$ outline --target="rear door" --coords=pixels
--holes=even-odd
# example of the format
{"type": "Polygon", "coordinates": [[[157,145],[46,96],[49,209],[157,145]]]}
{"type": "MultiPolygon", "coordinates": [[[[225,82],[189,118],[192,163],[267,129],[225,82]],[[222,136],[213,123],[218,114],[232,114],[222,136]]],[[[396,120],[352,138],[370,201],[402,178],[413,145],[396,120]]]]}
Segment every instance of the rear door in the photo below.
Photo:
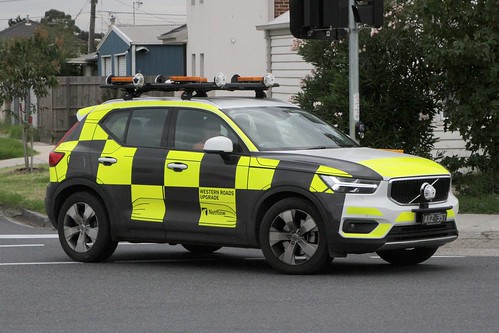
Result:
{"type": "Polygon", "coordinates": [[[163,225],[166,209],[165,204],[164,181],[164,169],[167,152],[166,145],[167,139],[166,126],[170,113],[169,108],[138,108],[134,109],[112,111],[102,120],[101,125],[109,135],[105,143],[99,159],[99,164],[97,174],[97,182],[106,189],[111,199],[113,214],[118,233],[132,239],[164,239],[163,225]]]}

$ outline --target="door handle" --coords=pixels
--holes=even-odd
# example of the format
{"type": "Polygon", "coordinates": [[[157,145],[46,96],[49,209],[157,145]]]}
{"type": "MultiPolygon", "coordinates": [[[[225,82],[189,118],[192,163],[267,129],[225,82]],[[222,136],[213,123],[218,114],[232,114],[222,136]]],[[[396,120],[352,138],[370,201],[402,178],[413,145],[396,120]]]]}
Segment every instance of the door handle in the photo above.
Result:
{"type": "Polygon", "coordinates": [[[176,172],[180,172],[187,169],[189,167],[185,164],[181,163],[170,163],[167,165],[168,169],[170,169],[176,172]]]}
{"type": "Polygon", "coordinates": [[[98,162],[104,165],[105,166],[109,166],[116,163],[117,161],[117,159],[112,157],[100,157],[99,159],[98,157],[98,162]]]}

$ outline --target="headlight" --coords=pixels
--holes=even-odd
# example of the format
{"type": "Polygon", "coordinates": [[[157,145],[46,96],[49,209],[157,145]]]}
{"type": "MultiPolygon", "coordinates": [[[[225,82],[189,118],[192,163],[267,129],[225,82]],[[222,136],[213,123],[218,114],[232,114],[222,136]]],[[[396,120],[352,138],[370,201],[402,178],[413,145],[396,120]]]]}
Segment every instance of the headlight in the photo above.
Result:
{"type": "Polygon", "coordinates": [[[333,176],[320,175],[321,179],[335,192],[344,193],[354,193],[367,194],[374,193],[378,187],[379,181],[368,180],[356,178],[352,178],[333,176]]]}

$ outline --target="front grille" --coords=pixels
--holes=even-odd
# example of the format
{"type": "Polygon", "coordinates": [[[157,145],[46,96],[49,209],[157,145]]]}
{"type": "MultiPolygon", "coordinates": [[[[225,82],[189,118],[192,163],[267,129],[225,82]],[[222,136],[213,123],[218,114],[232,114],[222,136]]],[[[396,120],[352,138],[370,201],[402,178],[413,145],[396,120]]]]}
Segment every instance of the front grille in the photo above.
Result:
{"type": "Polygon", "coordinates": [[[428,183],[434,186],[436,190],[436,196],[431,202],[441,202],[447,200],[451,182],[450,177],[431,177],[425,178],[396,179],[390,182],[389,195],[394,201],[400,204],[419,204],[422,199],[420,192],[421,187],[424,183],[428,183]]]}
{"type": "Polygon", "coordinates": [[[439,225],[423,225],[397,226],[393,227],[387,236],[387,242],[396,242],[411,241],[428,239],[445,237],[452,236],[457,236],[458,232],[454,221],[450,221],[439,225]]]}

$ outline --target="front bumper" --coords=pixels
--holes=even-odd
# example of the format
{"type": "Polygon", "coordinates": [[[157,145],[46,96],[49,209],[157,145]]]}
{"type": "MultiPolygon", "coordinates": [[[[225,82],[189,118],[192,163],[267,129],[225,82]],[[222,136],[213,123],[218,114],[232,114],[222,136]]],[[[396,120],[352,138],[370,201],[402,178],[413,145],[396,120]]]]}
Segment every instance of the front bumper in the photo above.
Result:
{"type": "Polygon", "coordinates": [[[438,247],[455,240],[458,238],[458,232],[455,221],[451,221],[438,225],[422,225],[394,226],[385,238],[385,244],[376,250],[385,250],[415,247],[438,247]]]}
{"type": "Polygon", "coordinates": [[[459,207],[457,198],[450,193],[446,201],[437,203],[430,203],[429,212],[436,211],[447,212],[447,219],[441,223],[428,225],[421,223],[413,210],[418,210],[418,205],[400,205],[388,199],[386,182],[382,182],[380,187],[376,193],[371,195],[353,194],[346,194],[341,213],[339,221],[336,216],[332,216],[333,233],[328,241],[330,254],[334,256],[343,256],[349,253],[366,253],[384,250],[423,247],[438,247],[458,239],[458,234],[455,219],[459,207]],[[356,228],[351,228],[352,224],[356,224],[356,228]],[[369,225],[373,226],[371,231],[369,225]]]}

